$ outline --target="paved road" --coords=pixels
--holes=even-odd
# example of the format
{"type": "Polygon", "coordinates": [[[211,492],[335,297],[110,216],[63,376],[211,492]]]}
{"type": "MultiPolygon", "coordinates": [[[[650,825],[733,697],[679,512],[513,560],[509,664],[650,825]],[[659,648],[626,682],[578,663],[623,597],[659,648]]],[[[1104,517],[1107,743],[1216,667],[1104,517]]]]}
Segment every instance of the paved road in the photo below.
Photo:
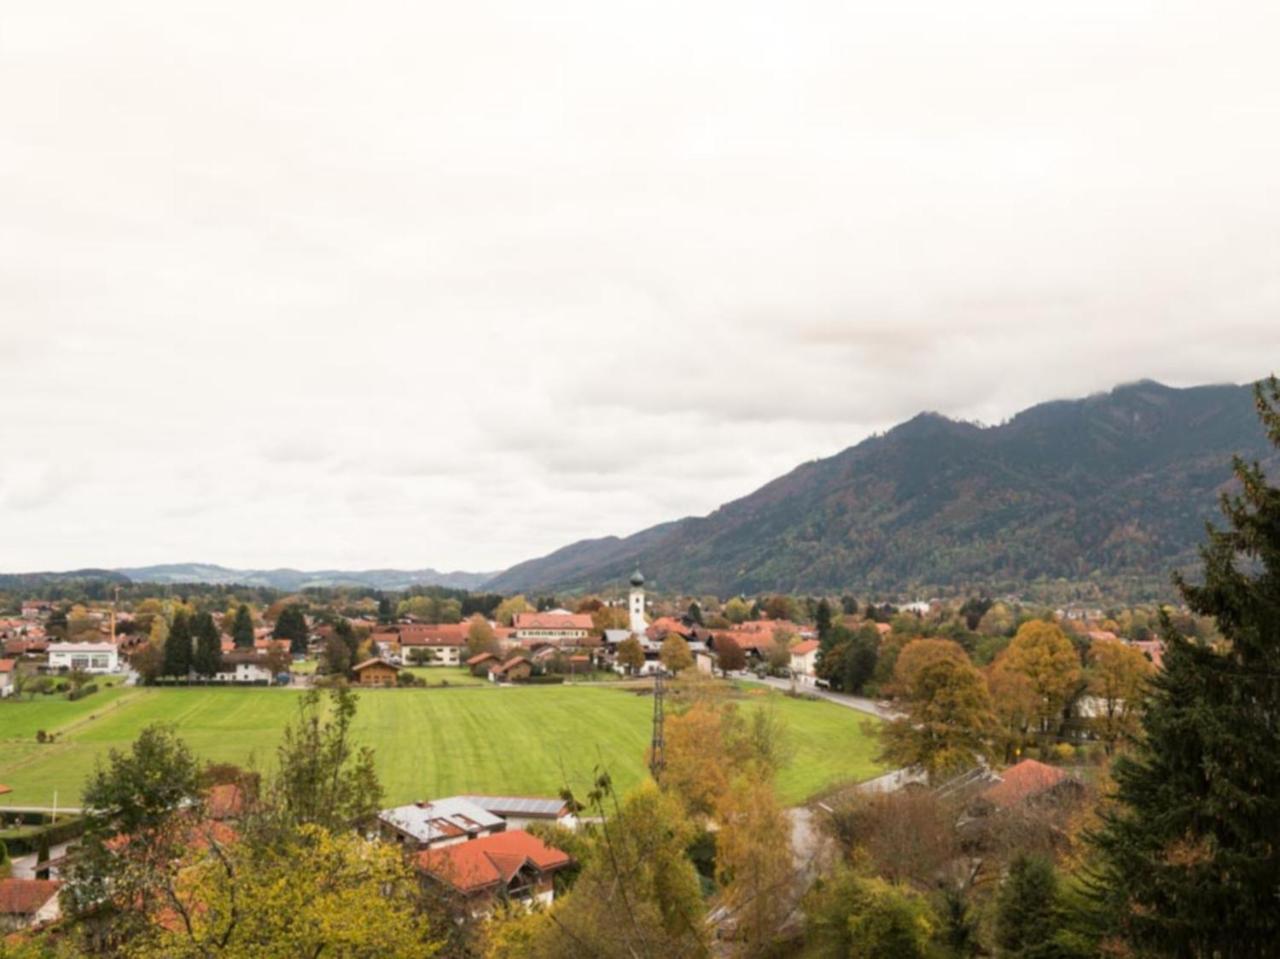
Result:
{"type": "MultiPolygon", "coordinates": [[[[815,687],[798,686],[797,691],[883,719],[896,719],[899,714],[867,698],[846,695],[815,687]]],[[[747,673],[737,674],[733,678],[770,686],[785,692],[792,689],[790,680],[774,677],[759,678],[747,673]]]]}

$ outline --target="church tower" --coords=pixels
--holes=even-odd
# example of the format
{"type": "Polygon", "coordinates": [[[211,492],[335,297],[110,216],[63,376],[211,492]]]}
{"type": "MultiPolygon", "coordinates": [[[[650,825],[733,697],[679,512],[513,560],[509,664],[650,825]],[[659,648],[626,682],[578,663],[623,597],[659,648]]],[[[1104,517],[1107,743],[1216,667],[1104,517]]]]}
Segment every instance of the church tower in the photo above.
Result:
{"type": "Polygon", "coordinates": [[[632,575],[630,579],[631,588],[629,596],[629,628],[633,634],[643,635],[648,626],[645,615],[645,607],[644,578],[638,569],[632,575]]]}

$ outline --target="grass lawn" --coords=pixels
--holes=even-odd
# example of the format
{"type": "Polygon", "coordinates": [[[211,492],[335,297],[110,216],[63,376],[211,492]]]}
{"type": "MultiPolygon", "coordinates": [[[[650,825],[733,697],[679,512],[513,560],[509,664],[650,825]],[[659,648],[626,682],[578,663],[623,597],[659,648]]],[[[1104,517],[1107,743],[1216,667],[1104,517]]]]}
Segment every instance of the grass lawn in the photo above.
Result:
{"type": "MultiPolygon", "coordinates": [[[[565,784],[584,792],[598,765],[607,768],[620,788],[631,787],[644,776],[644,754],[650,736],[651,698],[605,687],[533,686],[529,687],[371,690],[361,693],[355,731],[361,741],[376,748],[379,772],[390,803],[465,792],[554,794],[565,784]]],[[[85,777],[109,748],[126,748],[142,727],[156,721],[172,722],[197,754],[204,759],[270,767],[280,728],[292,718],[300,693],[287,689],[201,687],[109,690],[71,704],[63,699],[0,704],[0,780],[15,790],[0,800],[2,805],[49,805],[56,789],[60,805],[75,805],[85,777]],[[36,745],[33,734],[38,729],[61,731],[55,744],[36,745]]],[[[881,771],[872,759],[877,743],[863,731],[867,717],[836,705],[792,699],[763,689],[743,696],[744,708],[776,708],[792,733],[793,757],[778,779],[783,801],[796,803],[837,783],[868,778],[881,771]]]]}
{"type": "Polygon", "coordinates": [[[445,666],[407,666],[402,669],[422,680],[432,687],[438,687],[446,684],[450,686],[484,686],[489,684],[486,678],[474,676],[469,670],[463,667],[445,666]]]}

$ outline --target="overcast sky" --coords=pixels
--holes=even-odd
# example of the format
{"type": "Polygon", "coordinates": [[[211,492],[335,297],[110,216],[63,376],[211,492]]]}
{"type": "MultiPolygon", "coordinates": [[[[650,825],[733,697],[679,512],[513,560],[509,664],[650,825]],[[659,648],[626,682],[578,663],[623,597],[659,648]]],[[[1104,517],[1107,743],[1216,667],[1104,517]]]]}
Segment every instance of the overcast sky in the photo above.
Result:
{"type": "Polygon", "coordinates": [[[1280,4],[1259,2],[673,2],[356,2],[54,0],[6,4],[0,20],[0,570],[201,560],[241,566],[499,568],[576,540],[710,510],[808,459],[831,454],[924,409],[993,423],[1038,400],[1080,395],[1144,376],[1179,385],[1252,379],[1280,365],[1280,4]]]}

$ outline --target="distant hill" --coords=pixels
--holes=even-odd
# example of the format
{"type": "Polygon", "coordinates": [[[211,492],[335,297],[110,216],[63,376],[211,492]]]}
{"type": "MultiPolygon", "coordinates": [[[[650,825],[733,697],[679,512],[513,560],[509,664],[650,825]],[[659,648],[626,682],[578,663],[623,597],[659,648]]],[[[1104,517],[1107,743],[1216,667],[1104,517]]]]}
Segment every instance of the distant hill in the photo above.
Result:
{"type": "Polygon", "coordinates": [[[499,592],[593,589],[620,584],[637,564],[664,589],[728,595],[740,592],[837,590],[891,592],[923,585],[1014,586],[1045,578],[1078,581],[1141,578],[1167,586],[1170,569],[1193,563],[1205,520],[1215,518],[1217,496],[1230,480],[1231,454],[1262,460],[1273,477],[1280,466],[1256,419],[1249,387],[1226,385],[1179,389],[1144,380],[1083,399],[1039,404],[1000,425],[984,428],[928,412],[835,455],[806,464],[706,516],[668,523],[628,536],[583,541],[513,567],[489,581],[487,588],[499,592]]]}
{"type": "Polygon", "coordinates": [[[397,590],[415,586],[440,586],[462,589],[477,589],[492,577],[493,573],[442,572],[431,569],[409,570],[381,569],[352,571],[342,570],[326,570],[306,571],[288,568],[264,570],[228,568],[211,564],[181,563],[117,569],[113,572],[126,576],[134,582],[151,583],[194,583],[231,584],[266,587],[287,591],[294,591],[309,587],[323,587],[345,585],[387,590],[397,590]]]}

